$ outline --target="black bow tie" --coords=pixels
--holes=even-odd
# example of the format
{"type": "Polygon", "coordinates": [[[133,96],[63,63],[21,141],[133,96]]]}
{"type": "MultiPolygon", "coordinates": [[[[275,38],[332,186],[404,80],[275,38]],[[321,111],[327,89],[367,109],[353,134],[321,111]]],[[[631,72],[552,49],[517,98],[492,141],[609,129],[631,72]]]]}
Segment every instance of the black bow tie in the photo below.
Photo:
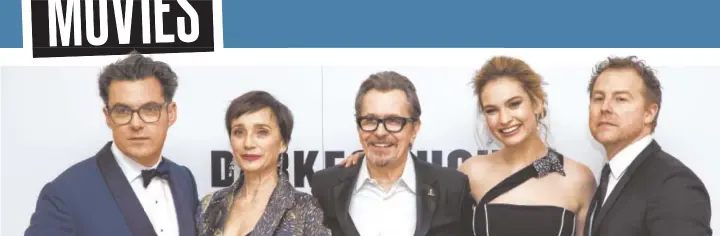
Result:
{"type": "Polygon", "coordinates": [[[165,179],[169,179],[169,175],[168,171],[163,171],[155,169],[151,169],[147,170],[142,170],[142,175],[144,187],[147,188],[151,181],[154,177],[157,177],[165,179]]]}

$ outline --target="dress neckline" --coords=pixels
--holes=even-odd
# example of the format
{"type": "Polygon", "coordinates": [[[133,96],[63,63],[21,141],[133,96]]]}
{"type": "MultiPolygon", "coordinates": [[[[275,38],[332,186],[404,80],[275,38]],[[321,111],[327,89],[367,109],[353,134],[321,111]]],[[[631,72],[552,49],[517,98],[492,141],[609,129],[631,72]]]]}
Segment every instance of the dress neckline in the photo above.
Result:
{"type": "Polygon", "coordinates": [[[548,152],[545,156],[538,159],[519,171],[512,174],[490,189],[482,198],[478,203],[480,205],[486,204],[501,195],[525,182],[531,178],[540,178],[557,171],[561,176],[566,176],[564,169],[564,159],[563,155],[557,152],[553,148],[548,148],[548,152]]]}

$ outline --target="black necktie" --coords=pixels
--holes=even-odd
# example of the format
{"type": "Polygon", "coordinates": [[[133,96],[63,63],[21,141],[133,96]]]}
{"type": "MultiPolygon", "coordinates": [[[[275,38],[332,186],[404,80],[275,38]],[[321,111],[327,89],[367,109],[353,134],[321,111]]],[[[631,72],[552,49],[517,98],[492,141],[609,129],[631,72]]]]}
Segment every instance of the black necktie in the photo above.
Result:
{"type": "Polygon", "coordinates": [[[597,189],[595,199],[596,203],[596,207],[594,213],[594,217],[597,217],[598,213],[599,213],[604,201],[608,185],[609,179],[609,175],[611,171],[609,164],[605,164],[605,165],[602,170],[600,182],[600,184],[597,189]]]}
{"type": "Polygon", "coordinates": [[[168,171],[164,171],[155,169],[150,169],[148,170],[142,170],[142,172],[143,184],[146,189],[149,184],[154,177],[159,177],[164,179],[168,179],[169,177],[168,171]]]}

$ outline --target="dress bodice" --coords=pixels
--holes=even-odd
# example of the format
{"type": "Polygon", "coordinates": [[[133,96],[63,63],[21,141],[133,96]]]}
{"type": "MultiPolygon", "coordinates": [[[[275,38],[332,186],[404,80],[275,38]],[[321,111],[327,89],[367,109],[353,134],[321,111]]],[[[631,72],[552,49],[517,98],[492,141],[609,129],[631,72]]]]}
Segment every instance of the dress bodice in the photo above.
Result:
{"type": "Polygon", "coordinates": [[[575,222],[575,215],[573,212],[563,208],[552,206],[534,206],[503,204],[483,204],[476,207],[474,215],[474,227],[475,236],[558,236],[574,236],[576,231],[575,222]]]}
{"type": "Polygon", "coordinates": [[[474,212],[473,227],[475,236],[574,236],[577,229],[575,223],[576,213],[561,207],[545,205],[520,205],[500,203],[490,203],[492,200],[532,178],[539,178],[554,172],[565,175],[563,167],[563,156],[551,149],[546,156],[537,160],[525,168],[511,175],[489,190],[478,203],[474,212]]]}

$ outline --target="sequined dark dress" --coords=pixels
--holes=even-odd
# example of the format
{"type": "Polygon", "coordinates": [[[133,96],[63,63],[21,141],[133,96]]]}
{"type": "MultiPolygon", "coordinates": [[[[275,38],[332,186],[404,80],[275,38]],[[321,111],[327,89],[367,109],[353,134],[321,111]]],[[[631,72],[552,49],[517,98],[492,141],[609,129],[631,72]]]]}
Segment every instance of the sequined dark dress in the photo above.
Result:
{"type": "Polygon", "coordinates": [[[565,175],[563,168],[563,156],[550,148],[547,155],[505,179],[488,191],[478,203],[474,213],[473,226],[475,236],[574,236],[576,231],[575,218],[575,213],[567,209],[554,206],[536,206],[490,203],[492,200],[532,178],[540,178],[550,173],[555,172],[565,175]]]}

